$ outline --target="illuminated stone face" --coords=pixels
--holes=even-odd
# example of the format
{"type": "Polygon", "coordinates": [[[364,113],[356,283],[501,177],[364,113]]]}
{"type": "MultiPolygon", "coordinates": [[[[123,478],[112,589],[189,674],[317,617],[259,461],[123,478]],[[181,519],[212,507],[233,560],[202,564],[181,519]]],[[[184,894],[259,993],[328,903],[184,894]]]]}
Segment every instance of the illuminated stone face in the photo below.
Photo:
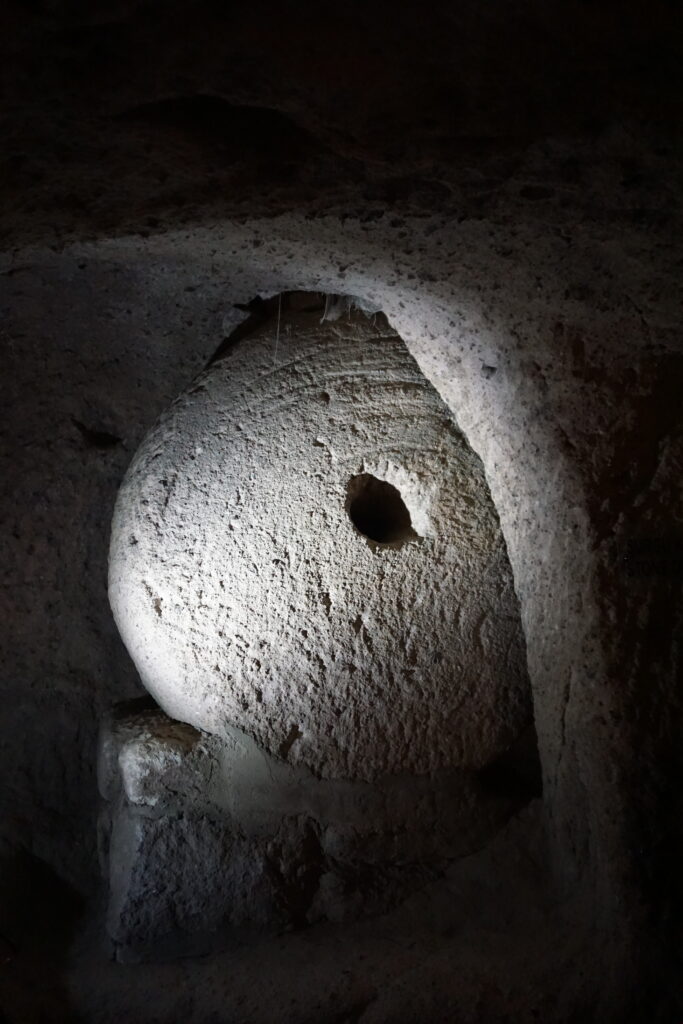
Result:
{"type": "Polygon", "coordinates": [[[228,724],[245,730],[268,752],[327,777],[373,779],[385,773],[415,773],[484,765],[511,742],[531,717],[523,639],[505,546],[480,462],[463,439],[446,407],[382,317],[372,321],[359,314],[321,325],[319,312],[297,312],[234,345],[181,395],[143,442],[122,485],[115,512],[110,555],[110,598],[118,626],[146,687],[170,715],[218,735],[228,724]]]}

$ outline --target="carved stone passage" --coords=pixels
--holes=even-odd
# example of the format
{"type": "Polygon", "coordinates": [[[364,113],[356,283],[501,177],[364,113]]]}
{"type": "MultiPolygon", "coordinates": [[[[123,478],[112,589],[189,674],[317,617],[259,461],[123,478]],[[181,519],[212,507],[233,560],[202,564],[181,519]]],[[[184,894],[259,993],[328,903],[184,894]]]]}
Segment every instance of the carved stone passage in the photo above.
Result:
{"type": "Polygon", "coordinates": [[[372,780],[385,774],[481,767],[507,747],[531,717],[524,645],[507,554],[480,461],[470,449],[445,406],[384,318],[352,314],[328,323],[299,296],[299,303],[231,347],[180,396],[143,442],[121,487],[114,517],[110,557],[110,598],[118,626],[146,687],[169,715],[220,736],[229,725],[245,730],[266,752],[324,777],[372,780]]]}

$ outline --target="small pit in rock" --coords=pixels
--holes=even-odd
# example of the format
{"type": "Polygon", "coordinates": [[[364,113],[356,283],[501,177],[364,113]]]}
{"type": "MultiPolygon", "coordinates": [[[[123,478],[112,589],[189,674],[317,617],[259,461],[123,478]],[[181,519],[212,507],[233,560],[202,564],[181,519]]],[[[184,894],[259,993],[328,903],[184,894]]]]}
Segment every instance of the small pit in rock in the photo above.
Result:
{"type": "Polygon", "coordinates": [[[378,544],[400,545],[419,536],[412,527],[410,514],[398,489],[391,484],[370,474],[361,474],[352,477],[348,484],[346,509],[353,524],[362,535],[378,544]]]}

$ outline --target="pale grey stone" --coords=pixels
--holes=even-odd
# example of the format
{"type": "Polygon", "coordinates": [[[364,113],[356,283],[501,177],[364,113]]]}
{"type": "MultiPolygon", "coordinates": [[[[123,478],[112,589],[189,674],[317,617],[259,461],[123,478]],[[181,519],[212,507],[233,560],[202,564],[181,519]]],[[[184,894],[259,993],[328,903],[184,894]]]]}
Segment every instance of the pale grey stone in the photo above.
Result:
{"type": "Polygon", "coordinates": [[[504,542],[482,468],[447,409],[394,332],[383,321],[344,308],[339,320],[322,322],[319,308],[307,313],[303,296],[299,308],[286,309],[254,335],[237,342],[180,396],[141,445],[120,489],[113,520],[110,559],[110,597],[119,628],[147,688],[169,714],[219,736],[234,726],[251,735],[268,753],[328,778],[376,779],[385,773],[418,773],[484,765],[509,745],[530,718],[530,703],[521,624],[504,542]]]}

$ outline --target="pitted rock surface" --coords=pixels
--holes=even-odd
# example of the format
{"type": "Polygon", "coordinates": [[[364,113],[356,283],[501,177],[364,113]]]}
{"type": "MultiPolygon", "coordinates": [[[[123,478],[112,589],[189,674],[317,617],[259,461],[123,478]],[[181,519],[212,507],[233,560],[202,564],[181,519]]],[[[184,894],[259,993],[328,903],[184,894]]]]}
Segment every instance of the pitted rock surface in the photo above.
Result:
{"type": "Polygon", "coordinates": [[[509,745],[529,719],[530,703],[519,612],[504,542],[480,462],[461,435],[449,411],[383,317],[345,314],[340,320],[321,322],[320,309],[286,311],[231,347],[164,414],[138,450],[122,486],[114,515],[110,556],[110,598],[118,626],[146,687],[170,715],[215,734],[237,725],[268,752],[327,777],[375,779],[383,774],[482,766],[509,745]],[[410,517],[410,530],[378,542],[361,533],[352,520],[350,499],[356,479],[379,481],[396,489],[410,517]]]}

